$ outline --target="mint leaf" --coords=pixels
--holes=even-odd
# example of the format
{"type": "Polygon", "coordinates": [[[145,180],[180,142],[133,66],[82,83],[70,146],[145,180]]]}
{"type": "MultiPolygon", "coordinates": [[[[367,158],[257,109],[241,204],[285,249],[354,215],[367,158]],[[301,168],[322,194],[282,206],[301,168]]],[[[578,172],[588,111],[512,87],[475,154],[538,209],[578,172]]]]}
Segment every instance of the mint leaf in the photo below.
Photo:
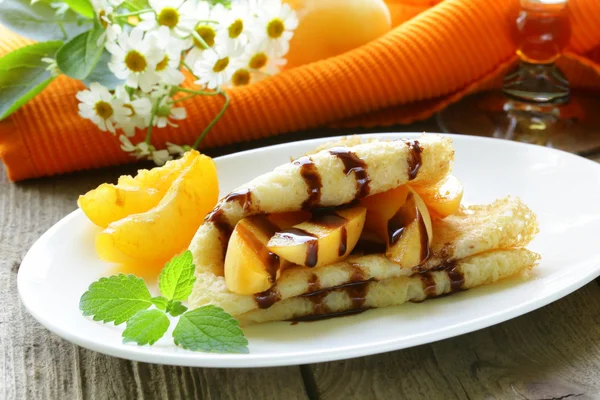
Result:
{"type": "Polygon", "coordinates": [[[153,344],[163,336],[171,323],[165,313],[159,310],[153,309],[151,310],[144,310],[137,312],[134,316],[127,320],[126,328],[122,335],[124,343],[130,342],[134,342],[140,345],[153,344]]]}
{"type": "Polygon", "coordinates": [[[0,121],[11,114],[44,89],[54,78],[50,72],[46,70],[49,65],[41,60],[46,57],[52,58],[56,52],[61,46],[63,42],[57,41],[46,42],[38,43],[20,48],[0,58],[0,121]]]}
{"type": "Polygon", "coordinates": [[[84,84],[89,87],[93,82],[97,82],[111,90],[115,89],[119,85],[124,84],[124,81],[117,78],[112,71],[109,70],[108,65],[111,59],[111,55],[108,51],[104,50],[101,54],[94,68],[90,73],[83,81],[84,84]]]}
{"type": "Polygon", "coordinates": [[[159,289],[164,296],[170,300],[186,300],[191,293],[196,278],[194,274],[195,269],[191,252],[188,250],[181,254],[172,258],[165,266],[161,272],[159,279],[159,289]]]}
{"type": "Polygon", "coordinates": [[[95,13],[91,3],[89,0],[62,0],[69,5],[70,9],[83,16],[89,19],[93,19],[95,17],[95,13]]]}
{"type": "Polygon", "coordinates": [[[188,308],[179,301],[171,301],[168,306],[166,310],[169,313],[174,317],[178,316],[184,313],[188,308]]]}
{"type": "Polygon", "coordinates": [[[124,5],[126,8],[133,12],[142,10],[150,8],[149,1],[147,0],[130,0],[126,2],[125,1],[124,5]]]}
{"type": "Polygon", "coordinates": [[[152,297],[151,301],[158,309],[163,310],[167,310],[168,307],[170,303],[169,300],[162,296],[152,297]]]}
{"type": "Polygon", "coordinates": [[[185,313],[181,316],[173,334],[175,344],[189,350],[219,353],[248,353],[247,342],[237,320],[220,308],[212,305],[207,305],[185,313]]]}
{"type": "Polygon", "coordinates": [[[81,296],[79,307],[84,316],[93,316],[94,321],[110,322],[114,321],[115,325],[119,325],[135,315],[139,311],[144,310],[152,305],[150,294],[143,279],[130,275],[119,274],[105,278],[101,278],[97,281],[91,284],[86,292],[81,296]]]}
{"type": "Polygon", "coordinates": [[[49,2],[38,1],[33,4],[28,0],[6,0],[0,2],[0,24],[21,35],[37,41],[58,40],[56,39],[65,40],[91,28],[91,21],[83,18],[71,10],[67,10],[63,15],[57,15],[55,8],[51,7],[49,2]]]}
{"type": "Polygon", "coordinates": [[[78,35],[63,45],[58,51],[56,55],[57,64],[61,72],[73,78],[80,80],[85,79],[92,71],[96,65],[104,49],[103,46],[97,46],[98,39],[103,32],[103,28],[98,25],[92,29],[78,35]]]}

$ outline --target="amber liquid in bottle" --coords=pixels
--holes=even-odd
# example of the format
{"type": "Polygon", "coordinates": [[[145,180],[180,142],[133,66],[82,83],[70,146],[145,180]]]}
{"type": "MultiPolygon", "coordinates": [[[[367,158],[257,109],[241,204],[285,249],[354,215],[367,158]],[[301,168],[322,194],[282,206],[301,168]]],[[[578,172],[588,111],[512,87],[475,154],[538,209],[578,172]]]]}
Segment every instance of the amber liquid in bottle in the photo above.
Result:
{"type": "Polygon", "coordinates": [[[522,61],[534,64],[549,64],[555,62],[559,57],[562,50],[568,43],[571,31],[566,4],[566,0],[521,0],[521,7],[512,30],[512,38],[517,47],[517,53],[522,61]]]}

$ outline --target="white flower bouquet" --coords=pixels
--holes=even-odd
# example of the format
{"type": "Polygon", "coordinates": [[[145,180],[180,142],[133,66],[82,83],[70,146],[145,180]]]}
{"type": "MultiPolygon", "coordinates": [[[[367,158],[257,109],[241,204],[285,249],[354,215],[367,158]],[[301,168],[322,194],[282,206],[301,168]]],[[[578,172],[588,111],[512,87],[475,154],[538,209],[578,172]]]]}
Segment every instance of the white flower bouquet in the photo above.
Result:
{"type": "Polygon", "coordinates": [[[77,94],[80,116],[94,122],[100,130],[118,135],[122,150],[135,157],[154,160],[159,165],[190,148],[196,148],[212,127],[223,115],[229,104],[229,98],[224,88],[246,85],[278,72],[285,63],[290,40],[298,24],[295,12],[280,0],[60,0],[0,0],[0,23],[17,32],[40,42],[17,50],[0,58],[0,71],[20,63],[28,63],[26,69],[10,68],[13,73],[0,78],[0,88],[5,80],[12,83],[0,101],[0,119],[5,118],[41,91],[56,75],[63,74],[82,81],[88,88],[77,94]],[[185,101],[196,96],[223,96],[223,106],[212,122],[202,130],[193,144],[182,146],[166,142],[166,149],[158,150],[151,145],[152,129],[176,125],[178,121],[186,118],[185,101]],[[138,143],[131,143],[138,129],[146,129],[145,139],[138,143]],[[187,77],[194,85],[181,86],[187,77]],[[32,25],[31,21],[38,21],[40,25],[32,25]]]}

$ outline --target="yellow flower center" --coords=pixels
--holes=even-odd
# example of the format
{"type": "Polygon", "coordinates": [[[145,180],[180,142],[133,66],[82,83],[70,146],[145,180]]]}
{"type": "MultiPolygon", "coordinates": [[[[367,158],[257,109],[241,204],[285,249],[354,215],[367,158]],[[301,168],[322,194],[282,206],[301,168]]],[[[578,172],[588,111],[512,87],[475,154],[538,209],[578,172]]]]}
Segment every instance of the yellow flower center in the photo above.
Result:
{"type": "Polygon", "coordinates": [[[268,58],[265,53],[261,52],[254,55],[250,60],[248,64],[249,67],[253,69],[259,69],[263,67],[267,64],[268,60],[268,58]]]}
{"type": "MultiPolygon", "coordinates": [[[[197,34],[201,37],[208,46],[211,47],[214,45],[216,33],[214,29],[209,26],[203,25],[202,26],[198,26],[195,30],[197,34]]],[[[195,46],[204,49],[203,43],[194,37],[194,42],[195,46]]]]}
{"type": "Polygon", "coordinates": [[[98,20],[101,26],[105,29],[107,28],[108,24],[108,23],[105,19],[106,15],[106,11],[103,9],[98,12],[98,20]]]}
{"type": "Polygon", "coordinates": [[[136,115],[134,114],[136,114],[134,109],[132,105],[130,104],[124,104],[123,107],[129,109],[131,112],[129,116],[132,117],[136,115]]]}
{"type": "Polygon", "coordinates": [[[166,26],[172,29],[178,24],[180,16],[178,10],[174,8],[170,7],[164,7],[160,12],[158,16],[158,24],[166,26]]]}
{"type": "Polygon", "coordinates": [[[275,39],[280,37],[283,33],[285,29],[285,28],[284,24],[282,20],[278,18],[273,18],[267,25],[267,33],[269,37],[275,39]]]}
{"type": "Polygon", "coordinates": [[[130,71],[137,72],[141,72],[145,70],[147,66],[147,62],[144,56],[137,51],[133,50],[128,52],[125,58],[125,64],[130,71]]]}
{"type": "Polygon", "coordinates": [[[230,62],[229,57],[225,57],[225,58],[220,59],[214,64],[213,69],[214,72],[221,72],[226,69],[230,62]]]}
{"type": "Polygon", "coordinates": [[[249,84],[251,77],[251,76],[248,70],[244,69],[243,69],[236,70],[231,79],[232,79],[232,84],[235,86],[241,86],[249,84]]]}
{"type": "Polygon", "coordinates": [[[162,71],[167,68],[169,62],[169,58],[168,55],[164,55],[166,56],[156,65],[156,71],[162,71]]]}
{"type": "Polygon", "coordinates": [[[95,103],[94,109],[96,114],[101,118],[105,120],[109,119],[112,116],[114,112],[112,106],[108,103],[104,101],[99,101],[95,103]]]}
{"type": "Polygon", "coordinates": [[[242,32],[244,28],[244,25],[242,20],[241,19],[237,19],[229,26],[228,31],[229,37],[233,39],[237,38],[242,32]]]}

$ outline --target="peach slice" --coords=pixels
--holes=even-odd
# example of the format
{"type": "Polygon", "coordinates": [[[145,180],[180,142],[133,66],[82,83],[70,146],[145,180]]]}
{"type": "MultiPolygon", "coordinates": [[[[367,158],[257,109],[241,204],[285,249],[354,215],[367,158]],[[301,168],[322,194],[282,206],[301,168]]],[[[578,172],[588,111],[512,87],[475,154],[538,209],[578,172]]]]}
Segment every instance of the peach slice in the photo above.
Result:
{"type": "Polygon", "coordinates": [[[135,177],[127,176],[121,176],[117,185],[103,183],[97,188],[79,197],[78,205],[92,222],[104,229],[111,223],[131,215],[147,211],[156,206],[164,196],[180,173],[200,154],[196,151],[190,151],[180,159],[167,162],[163,167],[159,167],[149,170],[140,170],[135,177]]]}
{"type": "Polygon", "coordinates": [[[229,290],[235,293],[247,295],[263,292],[271,287],[277,279],[282,265],[282,260],[267,248],[267,243],[280,227],[271,222],[269,217],[262,215],[258,215],[245,218],[238,222],[230,238],[226,254],[224,266],[224,273],[226,285],[229,290]]]}
{"type": "Polygon", "coordinates": [[[356,206],[350,208],[342,209],[316,215],[308,221],[295,225],[291,228],[276,233],[268,242],[268,249],[283,259],[295,264],[310,267],[318,267],[336,262],[346,257],[354,248],[363,229],[366,215],[366,207],[356,206]]]}
{"type": "Polygon", "coordinates": [[[153,208],[143,213],[133,214],[112,223],[96,237],[96,249],[99,256],[106,261],[125,264],[136,264],[140,262],[155,263],[164,263],[188,246],[194,234],[206,215],[215,205],[218,199],[218,181],[216,168],[212,159],[203,155],[196,155],[191,163],[175,180],[161,201],[153,208]]]}
{"type": "Polygon", "coordinates": [[[431,212],[432,216],[440,218],[444,218],[458,211],[463,195],[463,187],[459,180],[451,174],[433,186],[414,186],[413,188],[423,200],[431,212]]]}
{"type": "Polygon", "coordinates": [[[410,268],[419,265],[429,257],[429,251],[432,239],[432,227],[430,215],[426,205],[419,195],[410,188],[405,202],[388,222],[388,244],[386,255],[389,259],[397,263],[405,268],[410,268]]]}
{"type": "Polygon", "coordinates": [[[404,185],[381,193],[372,195],[361,199],[360,204],[368,209],[365,222],[365,229],[370,231],[377,235],[387,243],[388,231],[388,222],[396,213],[401,206],[405,203],[409,190],[408,186],[404,185]]]}

